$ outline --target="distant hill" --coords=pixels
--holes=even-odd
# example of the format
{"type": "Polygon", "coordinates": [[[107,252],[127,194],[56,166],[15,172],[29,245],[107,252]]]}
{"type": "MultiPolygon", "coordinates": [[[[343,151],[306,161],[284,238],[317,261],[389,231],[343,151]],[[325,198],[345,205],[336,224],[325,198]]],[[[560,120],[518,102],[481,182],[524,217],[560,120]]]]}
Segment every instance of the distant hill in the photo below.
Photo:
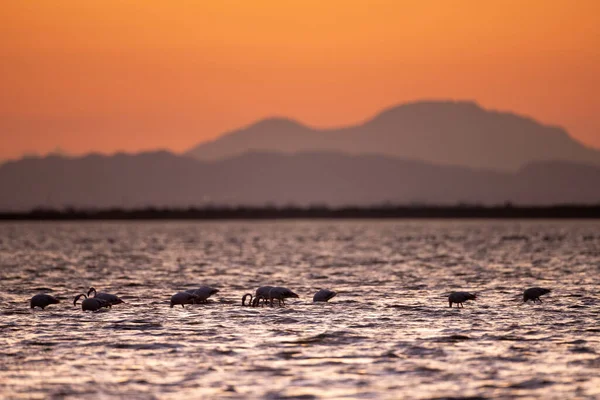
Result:
{"type": "Polygon", "coordinates": [[[186,154],[201,160],[211,161],[239,155],[250,150],[292,153],[303,151],[331,151],[352,154],[379,154],[440,164],[509,171],[514,171],[531,162],[559,160],[600,165],[600,151],[585,146],[571,137],[561,128],[541,124],[531,119],[513,114],[486,110],[471,102],[431,101],[406,104],[391,108],[360,125],[334,129],[315,129],[288,119],[278,118],[264,120],[250,126],[224,134],[212,142],[201,143],[186,154]]]}
{"type": "Polygon", "coordinates": [[[330,206],[351,205],[372,205],[385,203],[408,204],[412,203],[449,205],[461,202],[488,204],[501,204],[507,201],[517,204],[600,203],[600,167],[562,162],[533,163],[514,173],[443,166],[379,155],[351,155],[327,152],[309,152],[290,155],[256,152],[214,162],[204,162],[166,152],[156,152],[136,155],[90,156],[79,158],[52,156],[44,158],[27,158],[0,165],[0,210],[29,210],[36,207],[63,207],[67,206],[103,208],[111,207],[136,208],[148,206],[186,207],[211,204],[220,205],[299,205],[321,204],[330,206]]]}

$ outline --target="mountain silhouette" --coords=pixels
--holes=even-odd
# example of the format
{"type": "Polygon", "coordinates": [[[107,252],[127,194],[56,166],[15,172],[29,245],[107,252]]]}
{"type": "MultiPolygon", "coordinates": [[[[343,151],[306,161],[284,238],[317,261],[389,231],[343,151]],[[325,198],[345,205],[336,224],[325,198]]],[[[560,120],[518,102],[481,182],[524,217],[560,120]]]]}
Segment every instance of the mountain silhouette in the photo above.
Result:
{"type": "Polygon", "coordinates": [[[224,134],[212,142],[201,143],[186,154],[201,160],[212,161],[239,155],[249,150],[269,151],[291,153],[305,151],[331,151],[352,154],[379,154],[440,164],[509,171],[514,171],[531,162],[559,160],[600,165],[600,150],[589,148],[569,136],[566,131],[558,127],[544,125],[528,118],[509,113],[486,110],[471,102],[439,101],[425,101],[401,105],[382,112],[363,124],[335,129],[319,129],[308,127],[290,119],[278,118],[267,119],[241,129],[224,134]]]}
{"type": "Polygon", "coordinates": [[[333,206],[354,205],[376,205],[384,203],[453,205],[459,203],[502,204],[506,202],[527,205],[544,205],[570,203],[600,203],[600,167],[564,162],[547,162],[531,163],[514,173],[446,166],[379,155],[352,155],[330,152],[306,152],[294,154],[251,152],[239,156],[212,162],[206,162],[166,152],[155,152],[135,155],[118,154],[113,156],[89,155],[78,159],[52,155],[44,158],[27,158],[0,164],[0,211],[26,211],[37,207],[120,208],[202,206],[207,204],[222,205],[293,205],[304,206],[318,204],[333,206]]]}

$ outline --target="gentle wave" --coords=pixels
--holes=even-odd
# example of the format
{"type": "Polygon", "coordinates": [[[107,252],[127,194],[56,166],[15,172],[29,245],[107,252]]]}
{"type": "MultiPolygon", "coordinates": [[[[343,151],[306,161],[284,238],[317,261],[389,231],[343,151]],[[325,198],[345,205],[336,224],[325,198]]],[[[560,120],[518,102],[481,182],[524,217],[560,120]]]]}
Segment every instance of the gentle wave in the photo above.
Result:
{"type": "Polygon", "coordinates": [[[312,399],[335,398],[395,399],[504,398],[600,398],[600,242],[600,223],[568,221],[343,221],[231,222],[222,223],[126,222],[0,224],[0,397],[11,398],[218,398],[312,399]],[[241,307],[242,295],[266,284],[288,286],[301,296],[287,301],[287,307],[241,307]],[[72,305],[73,297],[91,287],[118,295],[126,302],[92,314],[72,305]],[[206,304],[169,308],[170,295],[206,284],[221,290],[206,304]],[[542,304],[522,303],[522,290],[533,285],[553,288],[542,304]],[[453,289],[478,292],[478,300],[465,303],[465,308],[448,307],[447,296],[453,289]],[[29,310],[28,300],[38,292],[51,293],[62,301],[43,310],[29,310]],[[312,295],[323,287],[339,292],[329,303],[312,304],[312,295]]]}

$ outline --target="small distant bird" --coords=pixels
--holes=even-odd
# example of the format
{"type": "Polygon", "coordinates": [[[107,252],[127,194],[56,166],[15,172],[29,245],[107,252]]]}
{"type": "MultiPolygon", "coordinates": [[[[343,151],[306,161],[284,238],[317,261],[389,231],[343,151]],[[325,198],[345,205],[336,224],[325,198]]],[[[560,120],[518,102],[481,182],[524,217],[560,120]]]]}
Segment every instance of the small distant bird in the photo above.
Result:
{"type": "Polygon", "coordinates": [[[111,308],[110,302],[100,298],[90,298],[85,294],[80,294],[75,297],[73,303],[75,307],[78,301],[82,297],[86,298],[82,301],[81,306],[83,311],[96,311],[102,308],[111,308]]]}
{"type": "Polygon", "coordinates": [[[183,309],[185,304],[194,304],[194,302],[198,300],[198,296],[194,294],[187,292],[178,292],[171,297],[170,302],[170,307],[173,308],[175,304],[176,305],[182,305],[183,309]]]}
{"type": "Polygon", "coordinates": [[[249,298],[248,305],[248,306],[253,307],[257,307],[259,306],[261,301],[262,301],[264,306],[264,302],[268,302],[267,298],[260,294],[255,296],[254,299],[251,293],[247,293],[243,295],[242,300],[242,306],[246,305],[245,300],[246,302],[246,298],[249,298]]]}
{"type": "Polygon", "coordinates": [[[34,307],[39,307],[43,310],[46,307],[51,304],[56,304],[60,303],[60,300],[53,296],[45,294],[37,294],[32,297],[30,301],[30,305],[31,309],[36,308],[34,307]]]}
{"type": "Polygon", "coordinates": [[[534,302],[538,301],[536,302],[542,303],[540,296],[550,293],[552,291],[549,289],[537,287],[532,288],[527,289],[524,291],[523,300],[525,302],[529,301],[527,300],[531,300],[534,302]]]}
{"type": "Polygon", "coordinates": [[[95,287],[90,287],[87,293],[88,298],[92,292],[94,293],[94,297],[92,298],[96,298],[104,300],[108,302],[112,305],[114,305],[124,303],[124,301],[117,296],[112,294],[105,293],[99,292],[101,293],[97,293],[95,287]]]}
{"type": "Polygon", "coordinates": [[[334,291],[331,291],[327,289],[321,289],[315,294],[313,298],[313,302],[327,302],[338,294],[334,291]]]}
{"type": "Polygon", "coordinates": [[[256,307],[260,304],[261,300],[263,303],[268,302],[269,298],[269,292],[274,287],[270,286],[261,286],[256,290],[254,298],[251,293],[246,293],[242,298],[242,306],[246,306],[246,298],[249,298],[248,306],[256,307]]]}
{"type": "Polygon", "coordinates": [[[268,299],[269,299],[271,306],[273,306],[273,300],[276,299],[278,300],[279,304],[285,306],[285,298],[296,298],[300,297],[289,289],[284,287],[272,287],[269,291],[268,299]]]}
{"type": "Polygon", "coordinates": [[[269,294],[270,290],[274,288],[273,286],[261,286],[256,290],[255,294],[255,298],[253,302],[253,306],[255,307],[259,305],[261,300],[263,301],[263,305],[269,302],[269,294]]]}
{"type": "Polygon", "coordinates": [[[194,304],[197,303],[207,303],[208,298],[214,294],[215,294],[219,292],[219,290],[208,286],[202,286],[198,289],[192,290],[187,290],[186,293],[189,293],[197,296],[197,298],[194,302],[194,304]]]}
{"type": "Polygon", "coordinates": [[[269,292],[273,287],[274,286],[262,286],[258,288],[255,293],[255,296],[262,296],[266,298],[268,298],[269,292]]]}
{"type": "Polygon", "coordinates": [[[449,307],[452,307],[452,304],[455,303],[457,304],[457,307],[464,307],[463,303],[469,300],[474,300],[478,299],[476,294],[472,294],[468,292],[452,292],[449,296],[448,298],[449,302],[449,307]]]}

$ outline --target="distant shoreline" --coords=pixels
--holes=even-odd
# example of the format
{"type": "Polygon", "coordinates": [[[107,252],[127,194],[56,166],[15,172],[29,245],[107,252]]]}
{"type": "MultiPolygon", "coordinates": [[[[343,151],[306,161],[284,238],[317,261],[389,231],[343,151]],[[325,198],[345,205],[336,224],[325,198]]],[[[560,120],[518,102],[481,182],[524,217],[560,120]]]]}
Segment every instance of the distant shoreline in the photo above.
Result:
{"type": "Polygon", "coordinates": [[[520,206],[475,206],[467,205],[445,206],[385,206],[363,207],[275,207],[219,207],[187,208],[100,209],[96,210],[72,209],[59,210],[53,209],[38,209],[26,212],[0,212],[0,221],[74,221],[97,220],[266,220],[289,219],[600,219],[600,204],[594,205],[520,206]]]}

